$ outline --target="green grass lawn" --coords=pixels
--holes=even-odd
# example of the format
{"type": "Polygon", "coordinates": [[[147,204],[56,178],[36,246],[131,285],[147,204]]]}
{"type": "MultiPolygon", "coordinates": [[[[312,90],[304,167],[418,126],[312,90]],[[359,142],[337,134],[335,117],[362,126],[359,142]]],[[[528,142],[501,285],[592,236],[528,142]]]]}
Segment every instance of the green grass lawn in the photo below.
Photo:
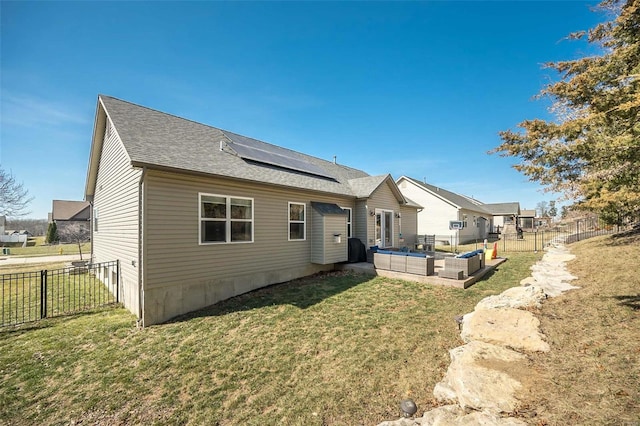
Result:
{"type": "MultiPolygon", "coordinates": [[[[22,265],[24,268],[15,268],[8,264],[0,268],[0,326],[24,323],[40,319],[42,315],[50,317],[86,310],[99,306],[115,303],[116,299],[107,286],[96,275],[96,268],[89,269],[69,267],[63,264],[57,267],[50,263],[42,266],[47,270],[46,274],[42,274],[43,269],[37,269],[37,265],[22,265]],[[42,287],[42,282],[46,283],[46,292],[42,287]],[[43,299],[43,290],[45,295],[43,299]]],[[[107,282],[113,290],[115,284],[107,282]]]]}
{"type": "MultiPolygon", "coordinates": [[[[21,247],[20,244],[4,244],[10,249],[10,256],[49,256],[58,255],[79,254],[80,250],[77,244],[74,243],[70,244],[53,244],[49,245],[44,243],[44,237],[35,237],[29,239],[26,247],[21,247]]],[[[91,250],[91,246],[90,242],[82,243],[81,247],[83,256],[86,255],[89,257],[91,250]]]]}
{"type": "Polygon", "coordinates": [[[466,290],[340,273],[307,278],[258,290],[226,301],[163,325],[135,329],[135,318],[124,309],[110,308],[0,330],[0,423],[23,425],[86,424],[156,424],[339,425],[372,424],[399,417],[399,400],[411,396],[416,402],[420,413],[434,406],[432,388],[443,376],[449,364],[449,350],[462,344],[454,317],[471,311],[479,300],[513,286],[530,273],[529,268],[542,254],[525,253],[514,255],[493,274],[466,290]]]}

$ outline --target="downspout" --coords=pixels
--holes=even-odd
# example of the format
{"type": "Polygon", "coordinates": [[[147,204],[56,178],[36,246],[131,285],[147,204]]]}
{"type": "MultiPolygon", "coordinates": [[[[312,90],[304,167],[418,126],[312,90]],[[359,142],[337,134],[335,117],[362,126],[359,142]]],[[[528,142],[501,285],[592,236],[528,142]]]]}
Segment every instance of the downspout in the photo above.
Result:
{"type": "Polygon", "coordinates": [[[143,247],[144,239],[144,226],[143,222],[144,218],[144,203],[145,199],[144,188],[144,180],[147,170],[146,166],[143,166],[139,182],[138,217],[138,277],[139,297],[138,310],[139,308],[137,325],[144,327],[144,287],[143,283],[144,275],[143,271],[144,267],[143,247]]]}

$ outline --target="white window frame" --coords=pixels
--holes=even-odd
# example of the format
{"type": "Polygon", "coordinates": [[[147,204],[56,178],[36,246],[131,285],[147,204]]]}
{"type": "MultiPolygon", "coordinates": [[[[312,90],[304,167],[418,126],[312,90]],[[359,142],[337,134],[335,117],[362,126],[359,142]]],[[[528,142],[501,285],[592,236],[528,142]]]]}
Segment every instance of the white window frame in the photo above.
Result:
{"type": "Polygon", "coordinates": [[[288,202],[287,215],[287,233],[288,241],[306,241],[306,224],[307,214],[306,203],[296,202],[288,202]],[[302,205],[304,209],[303,210],[303,215],[304,219],[302,221],[296,220],[291,220],[291,205],[302,205]],[[299,238],[293,239],[291,237],[291,223],[303,223],[303,238],[299,238]]]}
{"type": "Polygon", "coordinates": [[[347,218],[347,238],[352,238],[352,233],[353,209],[349,207],[340,207],[344,210],[348,210],[349,212],[347,218]]]}
{"type": "Polygon", "coordinates": [[[198,239],[199,245],[239,244],[254,243],[255,225],[254,221],[255,217],[255,203],[253,198],[240,196],[205,193],[200,192],[198,195],[198,205],[197,209],[198,213],[198,239]],[[225,199],[226,207],[226,218],[222,219],[204,218],[202,216],[202,196],[219,197],[225,199]],[[203,241],[202,228],[202,221],[225,221],[225,241],[203,241]],[[231,199],[247,200],[251,202],[251,219],[231,219],[231,199]],[[232,226],[232,222],[244,222],[251,223],[251,239],[248,241],[231,241],[232,226]]]}

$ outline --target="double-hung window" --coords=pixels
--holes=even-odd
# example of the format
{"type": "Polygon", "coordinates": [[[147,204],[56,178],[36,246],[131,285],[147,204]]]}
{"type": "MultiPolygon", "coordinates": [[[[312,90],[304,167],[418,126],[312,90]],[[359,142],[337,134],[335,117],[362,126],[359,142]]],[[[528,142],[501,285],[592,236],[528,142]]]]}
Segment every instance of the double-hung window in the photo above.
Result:
{"type": "Polygon", "coordinates": [[[306,240],[306,205],[302,203],[288,202],[289,217],[288,221],[289,227],[289,240],[306,240]]]}
{"type": "Polygon", "coordinates": [[[248,198],[209,194],[204,194],[200,193],[199,198],[200,244],[253,242],[253,198],[248,198]]]}

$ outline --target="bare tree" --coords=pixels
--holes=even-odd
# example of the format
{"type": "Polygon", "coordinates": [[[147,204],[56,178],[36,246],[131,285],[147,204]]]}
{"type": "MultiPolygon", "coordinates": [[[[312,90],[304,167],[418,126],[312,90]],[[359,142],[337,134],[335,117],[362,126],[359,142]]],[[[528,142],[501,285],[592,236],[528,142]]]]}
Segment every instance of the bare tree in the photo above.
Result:
{"type": "Polygon", "coordinates": [[[83,223],[74,222],[58,228],[58,233],[61,240],[69,241],[77,244],[79,249],[81,260],[83,260],[82,251],[82,244],[89,241],[90,235],[89,227],[83,223]]]}
{"type": "Polygon", "coordinates": [[[28,191],[24,188],[22,183],[17,182],[11,172],[7,172],[2,168],[0,166],[0,215],[11,217],[23,216],[29,213],[26,209],[28,205],[33,199],[33,197],[29,197],[28,191]]]}
{"type": "Polygon", "coordinates": [[[548,214],[548,207],[547,209],[548,204],[546,201],[542,201],[536,204],[536,211],[538,215],[538,217],[546,217],[548,214]]]}

